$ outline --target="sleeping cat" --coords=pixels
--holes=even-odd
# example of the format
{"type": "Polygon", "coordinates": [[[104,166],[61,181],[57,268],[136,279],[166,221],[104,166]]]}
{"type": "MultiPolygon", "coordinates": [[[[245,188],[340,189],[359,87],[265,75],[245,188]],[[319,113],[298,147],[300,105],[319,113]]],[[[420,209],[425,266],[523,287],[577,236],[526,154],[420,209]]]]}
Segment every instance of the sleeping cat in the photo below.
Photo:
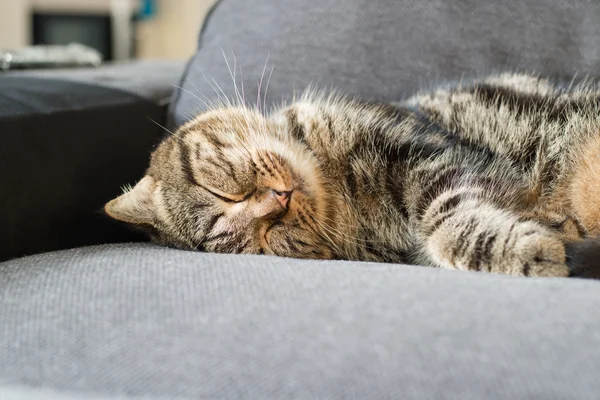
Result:
{"type": "Polygon", "coordinates": [[[600,92],[590,85],[563,88],[539,77],[515,74],[500,74],[470,83],[417,95],[398,105],[367,103],[337,95],[309,95],[266,116],[251,107],[223,106],[202,113],[163,141],[153,152],[147,173],[134,187],[104,206],[109,216],[147,230],[154,242],[179,248],[213,252],[263,254],[312,259],[338,259],[405,263],[524,276],[572,276],[571,255],[581,253],[577,243],[600,234],[600,92]]]}

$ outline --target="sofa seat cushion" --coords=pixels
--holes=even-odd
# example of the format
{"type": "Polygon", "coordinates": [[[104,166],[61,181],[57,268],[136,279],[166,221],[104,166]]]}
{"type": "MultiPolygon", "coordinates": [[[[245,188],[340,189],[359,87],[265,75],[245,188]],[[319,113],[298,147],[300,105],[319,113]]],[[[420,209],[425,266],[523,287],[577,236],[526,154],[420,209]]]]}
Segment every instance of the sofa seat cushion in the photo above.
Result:
{"type": "Polygon", "coordinates": [[[600,357],[600,282],[559,278],[534,279],[396,265],[324,261],[305,261],[273,257],[206,254],[166,249],[143,243],[82,248],[28,257],[0,264],[0,384],[16,393],[59,392],[77,398],[139,397],[151,399],[319,399],[454,399],[458,400],[537,399],[597,399],[600,392],[598,369],[600,357]]]}

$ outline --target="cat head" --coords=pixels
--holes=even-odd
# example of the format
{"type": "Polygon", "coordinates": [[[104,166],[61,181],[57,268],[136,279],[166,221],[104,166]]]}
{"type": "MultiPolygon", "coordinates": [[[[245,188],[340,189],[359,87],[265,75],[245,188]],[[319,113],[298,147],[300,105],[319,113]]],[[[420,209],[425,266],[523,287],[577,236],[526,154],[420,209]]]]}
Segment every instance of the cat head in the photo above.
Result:
{"type": "Polygon", "coordinates": [[[147,230],[155,242],[179,248],[226,253],[270,254],[300,258],[328,258],[332,256],[323,231],[326,215],[327,196],[318,162],[310,150],[303,144],[289,135],[285,121],[270,119],[255,111],[244,108],[222,108],[206,112],[183,126],[173,135],[161,142],[153,153],[147,173],[133,188],[106,204],[105,211],[111,217],[147,230]]]}

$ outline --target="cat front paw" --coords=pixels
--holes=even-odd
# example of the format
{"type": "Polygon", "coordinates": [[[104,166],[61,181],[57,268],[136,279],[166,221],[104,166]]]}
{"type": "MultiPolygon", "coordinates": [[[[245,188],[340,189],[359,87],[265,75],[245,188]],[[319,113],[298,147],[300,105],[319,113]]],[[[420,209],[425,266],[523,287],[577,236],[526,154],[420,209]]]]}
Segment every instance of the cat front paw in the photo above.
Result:
{"type": "Polygon", "coordinates": [[[567,264],[565,245],[558,234],[536,222],[519,220],[517,216],[507,216],[503,211],[488,210],[487,215],[480,209],[470,215],[463,214],[453,220],[449,218],[428,238],[426,249],[433,265],[453,269],[481,271],[508,275],[542,277],[568,277],[570,272],[567,264]]]}
{"type": "Polygon", "coordinates": [[[554,233],[534,222],[518,222],[510,231],[510,235],[506,238],[505,247],[501,250],[505,258],[500,262],[508,269],[510,274],[515,275],[538,277],[568,277],[570,272],[566,262],[566,254],[565,245],[561,239],[554,233]]]}

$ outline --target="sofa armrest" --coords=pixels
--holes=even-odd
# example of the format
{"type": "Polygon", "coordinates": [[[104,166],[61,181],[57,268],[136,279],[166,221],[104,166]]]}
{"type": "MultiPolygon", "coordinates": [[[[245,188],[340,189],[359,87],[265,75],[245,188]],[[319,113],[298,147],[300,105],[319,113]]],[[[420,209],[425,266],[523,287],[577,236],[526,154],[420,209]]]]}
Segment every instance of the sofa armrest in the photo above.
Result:
{"type": "Polygon", "coordinates": [[[132,183],[141,176],[147,165],[150,151],[163,135],[165,131],[155,123],[165,125],[169,97],[183,70],[183,64],[158,62],[137,62],[83,70],[30,71],[14,72],[0,75],[0,132],[2,143],[0,150],[0,260],[41,252],[91,244],[137,240],[140,236],[107,219],[101,211],[103,204],[117,194],[124,183],[132,183]]]}
{"type": "Polygon", "coordinates": [[[11,77],[34,77],[52,79],[65,80],[121,90],[141,97],[162,105],[169,103],[175,85],[179,83],[185,67],[185,63],[178,61],[154,60],[147,61],[135,61],[107,64],[101,66],[97,68],[65,69],[27,70],[17,70],[8,72],[0,76],[11,77]]]}

